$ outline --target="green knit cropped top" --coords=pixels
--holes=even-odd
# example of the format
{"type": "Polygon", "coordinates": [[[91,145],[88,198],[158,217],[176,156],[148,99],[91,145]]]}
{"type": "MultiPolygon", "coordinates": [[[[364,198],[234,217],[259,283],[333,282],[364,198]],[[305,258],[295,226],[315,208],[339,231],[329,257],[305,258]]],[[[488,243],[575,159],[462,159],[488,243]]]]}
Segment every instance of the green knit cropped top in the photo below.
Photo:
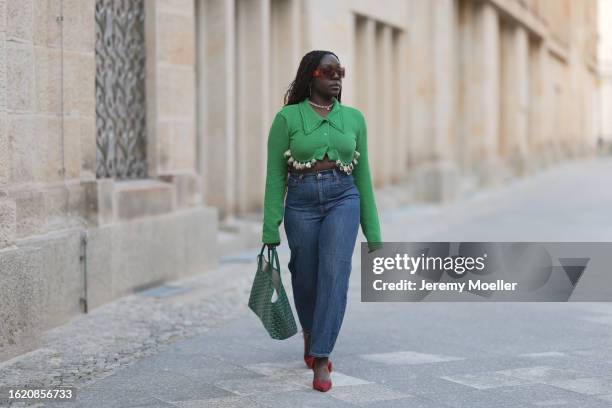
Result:
{"type": "Polygon", "coordinates": [[[334,96],[333,106],[327,117],[321,115],[309,104],[307,98],[299,103],[285,106],[278,111],[271,125],[267,143],[267,170],[264,202],[263,243],[280,243],[279,227],[284,215],[284,204],[289,166],[298,169],[311,166],[327,154],[330,160],[335,160],[339,170],[349,174],[353,174],[356,186],[360,194],[360,222],[362,230],[371,251],[381,246],[381,236],[379,220],[368,159],[367,138],[367,129],[364,116],[358,109],[342,104],[334,96]]]}

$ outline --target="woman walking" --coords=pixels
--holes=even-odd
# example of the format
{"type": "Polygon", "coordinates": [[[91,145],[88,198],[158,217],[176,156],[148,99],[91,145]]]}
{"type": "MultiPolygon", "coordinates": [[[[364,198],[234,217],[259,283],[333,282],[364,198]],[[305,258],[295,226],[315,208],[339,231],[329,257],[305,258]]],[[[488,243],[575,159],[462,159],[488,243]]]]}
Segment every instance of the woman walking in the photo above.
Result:
{"type": "Polygon", "coordinates": [[[370,252],[382,245],[379,221],[368,160],[366,123],[363,114],[356,108],[341,104],[342,79],[346,73],[335,53],[328,51],[311,51],[302,58],[297,73],[284,98],[284,106],[277,112],[270,129],[267,144],[267,171],[264,204],[263,242],[270,247],[280,245],[279,226],[283,221],[291,254],[288,266],[291,274],[295,306],[304,336],[304,362],[314,371],[313,388],[322,391],[330,390],[332,364],[329,358],[340,330],[346,308],[348,285],[359,224],[367,240],[370,252]]]}

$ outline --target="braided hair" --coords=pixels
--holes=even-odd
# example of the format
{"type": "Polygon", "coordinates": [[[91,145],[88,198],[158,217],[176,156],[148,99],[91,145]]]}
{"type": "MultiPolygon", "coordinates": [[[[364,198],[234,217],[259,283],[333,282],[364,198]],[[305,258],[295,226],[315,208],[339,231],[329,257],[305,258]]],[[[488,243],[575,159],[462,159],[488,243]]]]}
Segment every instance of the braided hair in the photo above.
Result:
{"type": "MultiPolygon", "coordinates": [[[[298,104],[309,96],[309,87],[311,83],[313,71],[317,68],[320,62],[325,55],[330,54],[334,55],[339,60],[338,56],[334,52],[323,50],[313,50],[304,55],[299,65],[295,79],[291,83],[284,97],[284,105],[298,104]]],[[[341,90],[336,98],[341,102],[341,90]]]]}

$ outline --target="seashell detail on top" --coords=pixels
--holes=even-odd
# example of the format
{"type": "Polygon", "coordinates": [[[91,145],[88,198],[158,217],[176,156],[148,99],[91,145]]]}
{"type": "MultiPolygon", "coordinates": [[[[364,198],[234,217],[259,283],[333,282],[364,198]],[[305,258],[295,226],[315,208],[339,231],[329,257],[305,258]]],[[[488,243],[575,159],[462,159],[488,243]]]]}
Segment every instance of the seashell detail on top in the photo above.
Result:
{"type": "MultiPolygon", "coordinates": [[[[312,168],[316,162],[315,158],[305,161],[301,162],[295,159],[289,149],[284,152],[284,157],[287,158],[287,164],[291,167],[295,169],[300,170],[306,168],[312,168]]],[[[341,161],[340,159],[336,160],[336,165],[339,169],[345,173],[350,175],[353,171],[358,162],[357,158],[361,155],[360,154],[356,149],[352,160],[346,163],[341,161]]]]}

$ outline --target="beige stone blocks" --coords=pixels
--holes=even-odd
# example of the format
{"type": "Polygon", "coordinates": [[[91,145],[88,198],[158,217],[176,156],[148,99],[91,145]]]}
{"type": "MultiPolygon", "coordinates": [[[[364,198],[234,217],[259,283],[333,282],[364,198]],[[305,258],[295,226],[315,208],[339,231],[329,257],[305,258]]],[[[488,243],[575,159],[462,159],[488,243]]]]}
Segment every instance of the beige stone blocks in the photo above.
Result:
{"type": "Polygon", "coordinates": [[[95,59],[93,54],[87,54],[68,51],[64,53],[64,111],[67,116],[95,116],[95,59]]]}
{"type": "Polygon", "coordinates": [[[80,152],[81,164],[80,180],[91,180],[96,178],[96,156],[97,152],[96,143],[96,120],[95,116],[86,116],[79,119],[80,152]]]}
{"type": "Polygon", "coordinates": [[[193,16],[194,10],[194,1],[190,0],[156,0],[158,4],[159,10],[162,12],[169,12],[177,14],[184,14],[189,16],[193,16]]]}
{"type": "Polygon", "coordinates": [[[81,168],[81,139],[82,135],[81,124],[82,120],[77,117],[68,117],[64,119],[64,152],[65,172],[66,170],[65,178],[70,179],[79,179],[81,168]]]}
{"type": "Polygon", "coordinates": [[[60,0],[34,0],[34,11],[33,44],[45,47],[59,48],[61,44],[61,23],[57,21],[57,19],[61,12],[60,0]]]}
{"type": "Polygon", "coordinates": [[[31,42],[33,37],[33,20],[34,16],[32,0],[6,0],[6,26],[7,38],[19,42],[31,42]]]}
{"type": "Polygon", "coordinates": [[[7,108],[7,67],[6,42],[4,38],[5,35],[4,32],[0,32],[0,112],[4,112],[7,108]]]}
{"type": "Polygon", "coordinates": [[[0,249],[14,244],[14,241],[16,229],[16,206],[14,201],[6,197],[6,194],[0,191],[0,249]]]}
{"type": "Polygon", "coordinates": [[[8,182],[10,177],[10,144],[7,129],[7,115],[0,109],[0,188],[8,182]]]}
{"type": "Polygon", "coordinates": [[[23,112],[33,112],[35,107],[34,68],[34,53],[31,46],[17,42],[11,41],[6,41],[6,69],[7,73],[6,78],[7,109],[10,111],[23,112]]]}
{"type": "Polygon", "coordinates": [[[59,115],[61,108],[61,73],[60,69],[61,65],[61,55],[58,49],[36,46],[34,49],[35,93],[36,111],[40,113],[59,115]]]}
{"type": "Polygon", "coordinates": [[[63,0],[64,26],[64,46],[65,50],[87,53],[91,53],[95,48],[95,0],[63,0]]]}
{"type": "Polygon", "coordinates": [[[115,214],[117,220],[129,220],[143,217],[143,215],[157,215],[171,212],[173,208],[173,197],[172,186],[166,183],[150,180],[127,180],[125,181],[116,181],[114,187],[114,197],[116,205],[115,214]]]}
{"type": "Polygon", "coordinates": [[[13,193],[11,198],[15,200],[16,208],[16,238],[25,238],[29,236],[43,233],[46,220],[45,205],[45,196],[42,191],[30,190],[21,190],[13,193]]]}
{"type": "Polygon", "coordinates": [[[193,136],[195,131],[193,122],[182,120],[166,120],[158,122],[157,133],[159,144],[159,163],[161,172],[188,171],[195,169],[195,155],[196,151],[193,146],[193,136]]]}
{"type": "Polygon", "coordinates": [[[147,33],[147,126],[149,150],[149,172],[153,175],[195,170],[196,164],[195,154],[196,150],[196,48],[195,3],[191,1],[178,1],[162,0],[146,6],[148,28],[147,33]]]}
{"type": "Polygon", "coordinates": [[[171,64],[194,66],[195,60],[195,22],[193,16],[167,13],[160,17],[157,22],[158,56],[159,61],[171,64]]]}
{"type": "Polygon", "coordinates": [[[5,33],[6,31],[7,15],[7,0],[0,0],[0,33],[5,33]]]}
{"type": "Polygon", "coordinates": [[[55,182],[63,180],[62,171],[61,173],[63,159],[62,152],[62,142],[60,124],[60,120],[57,116],[45,115],[31,117],[34,124],[34,130],[35,137],[38,141],[36,148],[38,157],[40,161],[40,174],[36,177],[36,181],[55,182]]]}
{"type": "Polygon", "coordinates": [[[0,190],[5,187],[6,195],[11,199],[14,216],[12,237],[16,239],[47,232],[49,218],[63,220],[71,208],[80,211],[83,193],[77,188],[66,189],[63,182],[65,165],[67,178],[79,179],[86,166],[91,176],[95,163],[95,96],[94,23],[95,0],[63,0],[64,22],[58,20],[62,10],[60,0],[1,0],[0,5],[0,190]],[[62,23],[64,27],[63,57],[64,70],[62,73],[62,56],[60,30],[62,23]],[[87,139],[87,153],[82,152],[81,139],[87,139]],[[83,167],[81,159],[85,154],[90,162],[83,167]],[[64,116],[62,121],[62,91],[64,116]]]}
{"type": "Polygon", "coordinates": [[[42,173],[41,168],[41,158],[39,154],[39,143],[35,133],[35,125],[30,115],[9,115],[7,119],[7,131],[10,162],[10,183],[26,183],[38,181],[42,173]]]}
{"type": "Polygon", "coordinates": [[[61,222],[66,216],[68,209],[68,201],[69,195],[68,190],[62,183],[44,191],[44,203],[46,220],[49,220],[50,227],[57,227],[62,228],[61,222]]]}
{"type": "Polygon", "coordinates": [[[156,74],[156,78],[158,83],[157,98],[158,116],[163,119],[172,118],[188,118],[193,121],[195,117],[195,72],[193,67],[183,67],[159,65],[156,74]]]}

